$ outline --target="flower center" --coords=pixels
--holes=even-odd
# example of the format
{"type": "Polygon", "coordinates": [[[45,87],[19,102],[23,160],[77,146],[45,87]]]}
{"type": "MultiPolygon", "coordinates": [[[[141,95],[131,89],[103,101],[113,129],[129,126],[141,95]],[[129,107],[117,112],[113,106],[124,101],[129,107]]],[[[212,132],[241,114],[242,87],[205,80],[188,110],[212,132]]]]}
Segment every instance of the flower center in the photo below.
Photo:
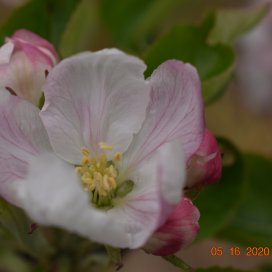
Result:
{"type": "MultiPolygon", "coordinates": [[[[108,160],[106,152],[113,149],[113,147],[105,143],[101,142],[99,145],[101,150],[101,154],[97,156],[92,156],[90,151],[87,147],[82,148],[81,152],[83,156],[80,165],[76,166],[76,171],[80,176],[81,180],[84,190],[88,192],[91,196],[91,201],[94,206],[101,208],[109,208],[113,207],[112,201],[116,196],[120,196],[119,190],[123,191],[124,184],[128,184],[128,180],[120,184],[117,179],[118,177],[118,171],[117,166],[119,161],[120,162],[122,158],[122,154],[120,152],[116,152],[113,157],[112,160],[108,160]]],[[[127,194],[132,190],[133,186],[132,184],[126,193],[127,194]]]]}

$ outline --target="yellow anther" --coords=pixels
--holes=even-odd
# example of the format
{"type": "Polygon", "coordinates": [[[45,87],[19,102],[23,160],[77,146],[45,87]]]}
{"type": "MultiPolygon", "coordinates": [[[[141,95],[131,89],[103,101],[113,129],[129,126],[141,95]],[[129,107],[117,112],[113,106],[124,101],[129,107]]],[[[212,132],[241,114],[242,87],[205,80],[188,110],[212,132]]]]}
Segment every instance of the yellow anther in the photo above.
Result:
{"type": "Polygon", "coordinates": [[[101,163],[99,162],[98,161],[95,165],[96,169],[98,169],[100,167],[101,163]]]}
{"type": "Polygon", "coordinates": [[[109,165],[111,166],[107,169],[109,171],[107,171],[110,176],[114,178],[118,177],[117,176],[117,172],[115,168],[114,169],[113,165],[109,165]]]}
{"type": "Polygon", "coordinates": [[[84,181],[85,179],[89,179],[91,177],[90,173],[86,172],[84,172],[82,176],[82,180],[84,181]]]}
{"type": "Polygon", "coordinates": [[[97,172],[94,172],[94,179],[98,185],[99,184],[102,182],[102,177],[101,173],[97,172]]]}
{"type": "Polygon", "coordinates": [[[80,164],[83,165],[89,164],[91,162],[91,158],[86,156],[84,156],[81,161],[80,164]]]}
{"type": "Polygon", "coordinates": [[[84,184],[89,185],[93,184],[93,179],[89,178],[85,178],[83,179],[82,177],[82,182],[83,180],[84,184]]]}
{"type": "Polygon", "coordinates": [[[78,166],[79,167],[75,167],[75,169],[76,173],[80,174],[82,170],[82,167],[78,166]]]}
{"type": "Polygon", "coordinates": [[[117,186],[116,180],[112,177],[109,177],[108,180],[109,186],[113,189],[115,189],[117,186]]]}
{"type": "Polygon", "coordinates": [[[97,158],[96,157],[92,157],[91,159],[90,157],[90,164],[96,164],[97,160],[97,158]]]}
{"type": "Polygon", "coordinates": [[[112,150],[114,148],[112,146],[106,143],[102,142],[100,142],[99,145],[100,149],[104,150],[104,151],[108,150],[112,150]]]}
{"type": "Polygon", "coordinates": [[[108,182],[108,176],[106,175],[104,175],[103,180],[103,188],[105,191],[109,191],[111,189],[108,182]]]}
{"type": "Polygon", "coordinates": [[[122,158],[122,153],[118,152],[116,152],[113,157],[113,160],[116,161],[120,161],[122,158]]]}
{"type": "Polygon", "coordinates": [[[90,150],[88,148],[84,147],[81,149],[81,153],[84,154],[82,155],[88,157],[90,154],[90,150]]]}
{"type": "Polygon", "coordinates": [[[106,164],[107,162],[107,156],[104,154],[103,153],[100,157],[100,161],[102,164],[106,164]]]}

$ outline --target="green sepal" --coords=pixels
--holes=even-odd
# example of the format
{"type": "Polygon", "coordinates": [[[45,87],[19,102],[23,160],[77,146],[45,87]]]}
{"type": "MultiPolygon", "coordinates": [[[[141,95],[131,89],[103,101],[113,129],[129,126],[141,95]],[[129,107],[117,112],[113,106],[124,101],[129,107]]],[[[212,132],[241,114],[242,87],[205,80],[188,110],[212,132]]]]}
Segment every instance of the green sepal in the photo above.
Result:
{"type": "Polygon", "coordinates": [[[195,270],[187,264],[181,259],[175,255],[166,255],[168,256],[163,256],[162,258],[170,263],[176,267],[177,267],[181,269],[181,271],[188,272],[192,272],[195,270]]]}
{"type": "Polygon", "coordinates": [[[118,186],[118,187],[116,191],[116,196],[121,198],[124,197],[132,191],[134,187],[134,182],[131,180],[127,180],[123,182],[118,186]]]}
{"type": "Polygon", "coordinates": [[[45,102],[45,97],[43,92],[41,96],[42,97],[40,97],[38,105],[39,109],[43,109],[42,108],[45,102]]]}
{"type": "Polygon", "coordinates": [[[122,261],[121,250],[119,248],[115,248],[111,246],[107,245],[105,245],[105,246],[107,253],[108,256],[111,263],[113,263],[116,267],[116,271],[120,269],[123,265],[122,261]]]}

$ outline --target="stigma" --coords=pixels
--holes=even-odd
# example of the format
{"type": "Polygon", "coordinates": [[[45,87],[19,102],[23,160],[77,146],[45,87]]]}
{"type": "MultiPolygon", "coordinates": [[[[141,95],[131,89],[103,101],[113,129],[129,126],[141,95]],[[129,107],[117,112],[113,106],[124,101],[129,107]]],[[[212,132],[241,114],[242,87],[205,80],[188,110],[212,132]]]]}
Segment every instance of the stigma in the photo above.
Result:
{"type": "Polygon", "coordinates": [[[107,151],[114,149],[111,145],[101,142],[99,144],[100,150],[99,155],[93,156],[88,148],[84,147],[81,149],[82,157],[80,164],[76,166],[75,170],[79,174],[81,182],[85,191],[87,191],[91,196],[91,202],[97,207],[111,207],[111,201],[116,195],[118,184],[117,177],[118,179],[118,171],[117,166],[119,161],[120,162],[122,158],[122,154],[118,152],[114,154],[111,160],[108,160],[107,151]]]}

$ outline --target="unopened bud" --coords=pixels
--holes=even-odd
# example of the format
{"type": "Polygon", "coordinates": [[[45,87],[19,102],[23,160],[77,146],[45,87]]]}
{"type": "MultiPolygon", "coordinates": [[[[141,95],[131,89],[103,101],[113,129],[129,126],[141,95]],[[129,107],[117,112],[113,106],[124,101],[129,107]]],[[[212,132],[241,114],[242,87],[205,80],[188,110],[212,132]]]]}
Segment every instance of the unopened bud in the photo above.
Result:
{"type": "Polygon", "coordinates": [[[212,133],[205,129],[204,134],[203,140],[199,148],[195,154],[191,157],[187,163],[187,178],[186,187],[189,188],[195,187],[202,186],[213,183],[219,180],[221,176],[222,170],[222,162],[221,153],[219,147],[215,138],[212,133]]]}

